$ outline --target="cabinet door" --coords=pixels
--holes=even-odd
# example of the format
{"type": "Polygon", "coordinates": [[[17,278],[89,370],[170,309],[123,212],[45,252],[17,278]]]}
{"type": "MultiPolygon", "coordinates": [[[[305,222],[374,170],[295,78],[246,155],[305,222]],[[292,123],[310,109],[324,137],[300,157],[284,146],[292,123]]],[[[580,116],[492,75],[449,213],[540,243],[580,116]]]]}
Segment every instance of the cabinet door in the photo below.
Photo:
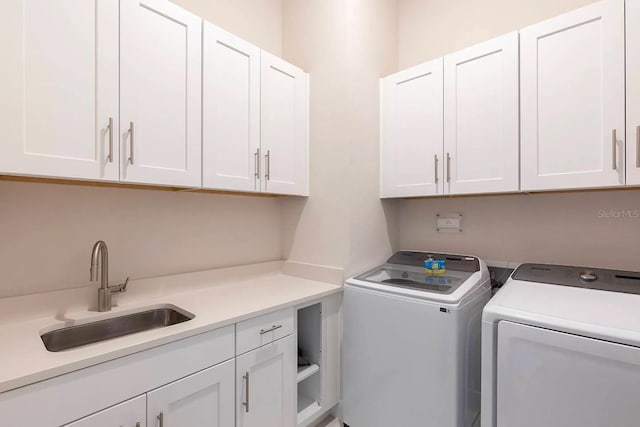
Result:
{"type": "Polygon", "coordinates": [[[295,334],[284,338],[237,357],[236,382],[236,427],[293,427],[296,423],[296,363],[295,334]]]}
{"type": "Polygon", "coordinates": [[[401,197],[424,196],[442,194],[443,148],[443,62],[441,58],[395,74],[381,80],[381,145],[380,150],[381,184],[381,197],[401,197]]]}
{"type": "Polygon", "coordinates": [[[243,40],[224,31],[205,21],[203,28],[203,187],[221,189],[249,191],[260,191],[259,154],[260,140],[260,49],[243,40]]]}
{"type": "Polygon", "coordinates": [[[262,50],[261,55],[261,146],[263,165],[262,174],[264,178],[263,191],[280,194],[308,195],[308,75],[298,68],[262,50]]]}
{"type": "Polygon", "coordinates": [[[3,132],[3,140],[0,146],[0,173],[98,180],[118,180],[118,7],[117,2],[106,0],[62,0],[53,2],[45,0],[14,0],[0,2],[0,55],[2,62],[0,69],[0,126],[3,132]]]}
{"type": "Polygon", "coordinates": [[[624,0],[604,0],[521,30],[521,189],[529,190],[587,188],[624,185],[625,114],[624,61],[624,0]]]}
{"type": "Polygon", "coordinates": [[[234,359],[199,372],[148,393],[147,398],[147,426],[173,427],[234,427],[234,359]]]}
{"type": "Polygon", "coordinates": [[[444,57],[444,174],[444,192],[450,194],[481,193],[519,191],[519,114],[518,33],[514,32],[444,57]]]}
{"type": "Polygon", "coordinates": [[[142,395],[87,417],[66,425],[66,427],[142,427],[146,426],[146,396],[142,395]]]}
{"type": "Polygon", "coordinates": [[[201,19],[196,16],[165,0],[120,0],[120,40],[121,58],[120,67],[121,89],[121,180],[128,182],[200,187],[201,180],[201,19]]]}
{"type": "Polygon", "coordinates": [[[626,5],[626,29],[627,33],[626,40],[626,50],[627,79],[626,83],[627,95],[627,151],[627,184],[632,185],[640,185],[640,79],[637,77],[640,76],[640,0],[627,0],[626,5]]]}

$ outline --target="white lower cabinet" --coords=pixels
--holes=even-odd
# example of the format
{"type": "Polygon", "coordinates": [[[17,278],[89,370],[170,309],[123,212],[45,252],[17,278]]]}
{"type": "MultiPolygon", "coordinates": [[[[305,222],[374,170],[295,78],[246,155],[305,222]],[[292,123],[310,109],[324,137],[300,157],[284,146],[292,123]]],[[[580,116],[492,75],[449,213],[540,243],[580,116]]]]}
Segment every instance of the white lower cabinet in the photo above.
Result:
{"type": "Polygon", "coordinates": [[[146,396],[142,395],[99,412],[66,425],[65,427],[146,427],[146,396]]]}
{"type": "Polygon", "coordinates": [[[299,317],[302,328],[302,339],[298,340],[293,308],[282,309],[215,330],[159,346],[5,392],[0,393],[0,425],[15,427],[49,426],[88,427],[300,427],[316,420],[338,402],[340,386],[339,355],[339,297],[332,296],[308,303],[312,308],[299,317]],[[307,389],[297,387],[299,375],[296,356],[298,348],[317,366],[306,378],[307,389]],[[316,401],[313,416],[301,421],[297,408],[309,399],[316,401]]]}
{"type": "Polygon", "coordinates": [[[234,427],[234,360],[230,360],[155,390],[147,394],[147,425],[153,426],[158,424],[162,427],[234,427]]]}
{"type": "Polygon", "coordinates": [[[294,427],[296,423],[295,397],[296,393],[296,374],[295,347],[296,339],[294,334],[273,342],[237,357],[236,362],[236,427],[294,427]]]}
{"type": "Polygon", "coordinates": [[[235,365],[234,360],[230,360],[161,387],[150,392],[94,414],[67,425],[66,427],[140,427],[149,426],[172,427],[234,427],[234,383],[235,365]]]}

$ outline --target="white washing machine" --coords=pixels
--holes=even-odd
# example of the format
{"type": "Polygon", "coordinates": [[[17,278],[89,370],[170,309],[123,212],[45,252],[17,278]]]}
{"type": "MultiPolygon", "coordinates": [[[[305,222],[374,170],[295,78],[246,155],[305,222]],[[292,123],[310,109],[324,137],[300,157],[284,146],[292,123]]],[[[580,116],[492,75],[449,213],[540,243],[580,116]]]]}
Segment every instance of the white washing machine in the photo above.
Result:
{"type": "Polygon", "coordinates": [[[343,301],[344,330],[343,349],[344,358],[343,377],[343,416],[345,424],[351,427],[468,427],[479,417],[480,403],[480,330],[482,309],[490,297],[490,277],[485,263],[477,257],[431,253],[434,259],[446,259],[446,271],[445,275],[426,275],[423,263],[429,253],[402,251],[396,253],[383,265],[347,281],[343,301]]]}
{"type": "Polygon", "coordinates": [[[553,265],[525,264],[520,266],[486,306],[483,314],[482,359],[482,427],[636,427],[640,425],[640,273],[553,265]]]}

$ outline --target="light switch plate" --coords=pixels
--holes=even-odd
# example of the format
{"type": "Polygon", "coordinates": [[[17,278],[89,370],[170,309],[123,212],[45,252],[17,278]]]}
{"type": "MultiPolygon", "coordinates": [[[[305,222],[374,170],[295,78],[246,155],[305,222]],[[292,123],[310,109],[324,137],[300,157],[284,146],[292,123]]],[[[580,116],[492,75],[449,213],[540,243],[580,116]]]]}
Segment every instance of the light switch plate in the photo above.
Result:
{"type": "Polygon", "coordinates": [[[441,214],[437,213],[436,216],[436,231],[441,232],[462,232],[462,213],[453,213],[441,214]]]}

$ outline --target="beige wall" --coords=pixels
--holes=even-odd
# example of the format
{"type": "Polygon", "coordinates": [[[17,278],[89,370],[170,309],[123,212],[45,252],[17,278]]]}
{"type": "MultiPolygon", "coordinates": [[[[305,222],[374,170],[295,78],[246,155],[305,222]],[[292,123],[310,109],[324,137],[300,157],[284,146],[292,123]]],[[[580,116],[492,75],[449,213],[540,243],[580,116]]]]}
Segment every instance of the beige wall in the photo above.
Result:
{"type": "MultiPolygon", "coordinates": [[[[158,191],[69,186],[31,183],[0,182],[0,297],[89,285],[88,274],[91,245],[98,239],[106,240],[109,246],[111,280],[121,280],[127,275],[137,278],[278,259],[282,259],[281,205],[279,199],[158,191]]],[[[276,54],[281,53],[281,0],[174,0],[179,4],[219,26],[238,35],[259,46],[276,54]]]]}
{"type": "MultiPolygon", "coordinates": [[[[640,210],[640,190],[521,195],[444,198],[398,201],[399,247],[407,249],[438,250],[475,254],[489,260],[517,262],[528,261],[587,265],[636,270],[640,269],[639,246],[640,218],[605,218],[602,214],[611,211],[640,210]],[[436,233],[435,228],[435,214],[457,212],[463,213],[463,232],[459,234],[436,233]]],[[[592,0],[528,0],[524,1],[492,0],[481,2],[470,0],[399,0],[399,68],[405,68],[520,28],[590,3],[592,0]]]]}
{"type": "Polygon", "coordinates": [[[593,2],[593,0],[489,0],[482,1],[470,0],[398,0],[398,35],[399,41],[398,50],[400,70],[455,51],[538,22],[593,2]]]}
{"type": "Polygon", "coordinates": [[[349,194],[347,202],[349,207],[349,256],[345,272],[347,277],[385,261],[397,243],[397,223],[395,203],[379,200],[379,78],[393,72],[397,67],[397,2],[386,0],[350,0],[349,5],[350,18],[348,67],[349,87],[348,91],[350,150],[348,173],[349,194]]]}
{"type": "Polygon", "coordinates": [[[278,56],[281,54],[282,46],[281,14],[282,7],[281,0],[171,0],[175,3],[202,17],[206,20],[278,56]]]}
{"type": "Polygon", "coordinates": [[[640,270],[640,190],[578,192],[574,193],[468,197],[399,201],[400,247],[407,249],[451,251],[477,255],[490,261],[527,262],[539,262],[640,270]],[[436,213],[455,213],[463,213],[463,232],[459,234],[451,233],[438,233],[435,229],[436,213]],[[630,211],[631,217],[613,217],[622,211],[630,211]]]}
{"type": "Polygon", "coordinates": [[[348,249],[348,209],[346,205],[347,191],[345,186],[348,163],[348,119],[346,62],[347,54],[346,42],[347,12],[344,0],[307,1],[299,0],[283,0],[283,58],[301,67],[310,74],[310,128],[309,133],[310,149],[309,180],[311,197],[307,199],[292,199],[283,201],[283,225],[284,257],[292,261],[344,268],[348,249]]]}
{"type": "Polygon", "coordinates": [[[395,0],[333,0],[321,1],[283,0],[283,57],[304,68],[311,76],[310,169],[310,199],[284,201],[284,254],[289,260],[344,268],[346,276],[384,260],[392,250],[396,224],[393,206],[383,206],[378,197],[378,78],[397,68],[396,39],[397,12],[395,0]]]}
{"type": "Polygon", "coordinates": [[[106,188],[11,182],[0,182],[0,234],[2,241],[0,245],[0,297],[88,285],[91,247],[96,240],[105,240],[109,248],[110,280],[123,280],[127,275],[138,278],[272,260],[281,259],[280,208],[279,199],[164,191],[106,188]]]}

